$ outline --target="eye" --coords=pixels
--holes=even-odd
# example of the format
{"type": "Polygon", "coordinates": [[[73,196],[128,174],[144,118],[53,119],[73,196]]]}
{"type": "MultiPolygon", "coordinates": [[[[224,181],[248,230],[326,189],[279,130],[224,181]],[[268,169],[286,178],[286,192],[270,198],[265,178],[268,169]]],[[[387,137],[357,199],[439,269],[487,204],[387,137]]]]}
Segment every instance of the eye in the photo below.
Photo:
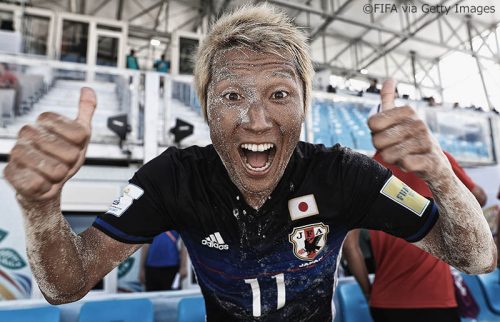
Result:
{"type": "Polygon", "coordinates": [[[271,96],[272,99],[283,99],[287,97],[289,95],[288,92],[280,90],[281,91],[278,91],[274,92],[271,96]]]}
{"type": "Polygon", "coordinates": [[[242,97],[241,95],[235,92],[231,92],[223,95],[224,98],[230,101],[236,101],[241,99],[242,97]]]}

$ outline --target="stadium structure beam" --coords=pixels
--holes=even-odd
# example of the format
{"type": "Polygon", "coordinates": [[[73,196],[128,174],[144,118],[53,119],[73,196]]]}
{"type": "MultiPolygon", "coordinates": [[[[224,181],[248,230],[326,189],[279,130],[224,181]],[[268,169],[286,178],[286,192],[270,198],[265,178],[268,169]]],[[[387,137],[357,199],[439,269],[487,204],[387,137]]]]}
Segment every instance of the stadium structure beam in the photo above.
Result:
{"type": "Polygon", "coordinates": [[[459,30],[459,28],[465,25],[465,22],[462,22],[459,26],[453,27],[444,15],[439,18],[439,21],[443,21],[448,27],[451,32],[451,33],[448,39],[444,40],[444,43],[448,43],[451,39],[451,38],[455,37],[458,41],[461,44],[465,42],[465,40],[461,38],[457,31],[459,30]]]}
{"type": "Polygon", "coordinates": [[[478,53],[481,47],[486,46],[491,54],[494,56],[498,56],[498,51],[496,52],[492,49],[488,43],[487,38],[493,33],[492,31],[488,29],[489,33],[486,37],[486,40],[484,36],[483,38],[482,32],[479,31],[476,26],[473,25],[471,21],[471,28],[472,28],[476,31],[477,35],[482,40],[482,44],[481,45],[476,51],[478,53]]]}
{"type": "MultiPolygon", "coordinates": [[[[162,12],[163,8],[166,3],[166,0],[162,0],[162,3],[159,8],[157,12],[155,17],[153,29],[156,30],[157,30],[158,26],[160,22],[160,19],[159,19],[162,12]]],[[[123,0],[119,0],[121,1],[123,0]]]]}
{"type": "MultiPolygon", "coordinates": [[[[348,42],[352,42],[357,41],[362,44],[378,50],[381,51],[382,49],[379,45],[368,41],[361,38],[361,39],[346,36],[342,34],[327,32],[325,32],[325,35],[329,37],[337,39],[348,42]]],[[[396,50],[392,51],[397,54],[404,55],[408,55],[408,52],[396,49],[396,50]]],[[[421,59],[431,61],[436,59],[436,57],[420,56],[419,56],[421,59]]]]}
{"type": "Polygon", "coordinates": [[[142,16],[148,13],[163,4],[163,0],[161,0],[146,8],[140,12],[129,18],[128,21],[129,23],[142,16]]]}
{"type": "MultiPolygon", "coordinates": [[[[362,74],[359,72],[353,72],[352,69],[339,66],[334,66],[326,64],[319,62],[314,62],[315,69],[322,70],[327,69],[337,74],[347,78],[358,77],[366,79],[367,78],[374,78],[383,79],[387,76],[375,73],[362,74]]],[[[399,78],[394,78],[395,82],[413,85],[413,83],[405,79],[399,78]]],[[[422,85],[419,87],[427,89],[434,90],[437,88],[428,86],[422,85]]]]}
{"type": "Polygon", "coordinates": [[[441,102],[443,102],[445,101],[444,94],[444,90],[443,86],[441,70],[440,65],[440,60],[441,59],[437,58],[435,64],[437,71],[440,93],[441,98],[441,102]]]}
{"type": "MultiPolygon", "coordinates": [[[[450,11],[447,15],[447,17],[450,17],[456,20],[463,21],[461,22],[465,23],[467,22],[467,18],[463,18],[465,17],[461,14],[456,13],[454,10],[450,10],[450,11]]],[[[483,26],[484,27],[490,27],[490,24],[482,22],[478,20],[475,20],[475,24],[476,23],[483,26]]],[[[433,6],[434,4],[425,1],[419,0],[415,0],[418,2],[423,5],[425,4],[426,5],[433,6]]]]}
{"type": "Polygon", "coordinates": [[[489,108],[491,111],[493,107],[490,99],[486,84],[483,73],[483,68],[478,56],[474,50],[473,44],[472,27],[470,16],[469,17],[468,15],[469,19],[467,23],[467,26],[469,41],[470,48],[472,52],[472,57],[475,59],[482,84],[484,93],[489,108]]]}
{"type": "Polygon", "coordinates": [[[149,41],[152,38],[157,38],[166,40],[170,40],[171,38],[171,33],[169,32],[163,32],[156,30],[155,30],[148,28],[144,28],[139,26],[133,25],[129,25],[128,33],[129,37],[147,40],[149,41]]]}
{"type": "MultiPolygon", "coordinates": [[[[374,24],[370,24],[343,17],[340,15],[333,19],[370,30],[375,30],[391,34],[405,40],[411,39],[411,40],[425,44],[430,45],[451,51],[451,50],[464,53],[469,55],[472,53],[468,50],[465,50],[458,47],[454,47],[438,41],[415,36],[415,32],[407,33],[398,31],[374,24]]],[[[281,0],[269,0],[270,3],[287,8],[311,13],[325,18],[330,15],[320,10],[302,4],[289,2],[281,0]]],[[[499,63],[500,59],[484,56],[478,56],[482,59],[484,59],[499,63]]],[[[332,59],[328,62],[331,62],[335,59],[332,59]]]]}
{"type": "Polygon", "coordinates": [[[68,4],[69,12],[73,13],[77,13],[77,7],[76,0],[68,0],[68,4]]]}
{"type": "Polygon", "coordinates": [[[495,26],[494,28],[493,26],[495,40],[497,51],[497,56],[499,59],[500,61],[500,42],[497,31],[497,26],[495,26]]]}
{"type": "Polygon", "coordinates": [[[416,53],[413,51],[410,52],[411,61],[411,65],[413,81],[413,85],[415,90],[415,94],[418,98],[418,96],[422,96],[421,93],[419,83],[417,82],[416,71],[416,53]]]}
{"type": "Polygon", "coordinates": [[[327,27],[334,21],[334,19],[353,3],[353,0],[347,0],[331,15],[327,16],[321,25],[311,32],[310,37],[310,42],[313,42],[320,34],[324,32],[327,27]]]}
{"type": "Polygon", "coordinates": [[[117,0],[116,13],[116,19],[118,20],[122,20],[123,10],[124,0],[117,0]]]}
{"type": "MultiPolygon", "coordinates": [[[[386,62],[385,66],[386,68],[386,73],[383,77],[390,77],[399,81],[397,82],[402,82],[414,85],[415,83],[412,76],[404,68],[405,65],[411,57],[411,53],[396,49],[384,56],[385,61],[391,60],[396,67],[390,70],[386,62]],[[393,54],[397,54],[404,57],[403,61],[398,61],[393,54]],[[397,78],[397,73],[399,72],[406,78],[397,78]]],[[[415,54],[415,59],[416,65],[422,67],[426,76],[434,83],[435,87],[431,89],[438,89],[442,98],[443,89],[441,80],[437,81],[430,76],[429,71],[439,62],[439,58],[435,57],[428,57],[415,54]],[[424,67],[424,64],[430,64],[429,68],[424,67]]],[[[369,42],[363,39],[359,40],[359,44],[365,45],[373,49],[378,52],[382,52],[383,48],[382,48],[376,44],[369,42]]],[[[352,38],[339,34],[329,33],[325,33],[327,36],[344,41],[351,41],[357,38],[352,38]]],[[[354,73],[350,68],[351,72],[347,72],[348,69],[343,66],[331,65],[335,68],[343,69],[342,72],[360,75],[357,69],[354,73]]],[[[430,89],[431,87],[424,86],[421,84],[423,80],[421,82],[417,82],[417,87],[420,87],[430,89]]],[[[340,63],[343,61],[336,61],[340,63]]],[[[364,75],[366,78],[368,75],[364,75]]],[[[378,75],[377,77],[382,77],[378,75]]]]}
{"type": "MultiPolygon", "coordinates": [[[[367,64],[365,62],[362,68],[366,68],[384,56],[384,55],[398,47],[405,42],[410,39],[415,39],[411,37],[413,37],[420,31],[429,25],[437,19],[444,14],[443,11],[442,13],[438,13],[435,17],[426,21],[421,25],[414,30],[409,33],[404,37],[399,39],[396,44],[391,46],[379,53],[375,55],[375,57],[370,59],[367,64]]],[[[398,35],[394,35],[393,37],[384,43],[384,47],[388,46],[392,42],[398,39],[398,35]]],[[[414,25],[420,22],[426,18],[428,14],[424,14],[414,21],[412,25],[414,25]]],[[[369,59],[375,52],[372,52],[363,59],[363,62],[369,59]]],[[[448,0],[445,0],[441,2],[440,1],[439,5],[443,5],[448,0]]],[[[455,4],[465,1],[463,0],[459,0],[455,4]]]]}
{"type": "Polygon", "coordinates": [[[88,15],[94,15],[98,12],[110,2],[112,0],[103,0],[99,5],[88,13],[88,15]]]}
{"type": "Polygon", "coordinates": [[[80,0],[79,11],[80,14],[85,14],[86,2],[86,0],[80,0]]]}
{"type": "Polygon", "coordinates": [[[429,79],[434,85],[437,89],[439,86],[432,76],[431,78],[430,72],[434,66],[434,62],[428,67],[424,66],[420,60],[416,60],[417,65],[418,65],[423,72],[424,74],[424,76],[421,81],[422,83],[425,79],[425,78],[429,79]]]}
{"type": "Polygon", "coordinates": [[[216,17],[217,18],[221,17],[223,13],[224,13],[231,1],[232,0],[224,0],[219,9],[217,12],[216,17]]]}
{"type": "MultiPolygon", "coordinates": [[[[390,76],[391,76],[391,78],[395,77],[395,76],[398,71],[402,73],[409,81],[411,79],[410,76],[410,75],[407,74],[403,67],[406,62],[407,62],[409,58],[408,55],[402,62],[398,62],[390,53],[386,56],[389,58],[393,61],[396,66],[396,68],[390,76]]],[[[388,70],[386,72],[388,75],[388,70]]]]}

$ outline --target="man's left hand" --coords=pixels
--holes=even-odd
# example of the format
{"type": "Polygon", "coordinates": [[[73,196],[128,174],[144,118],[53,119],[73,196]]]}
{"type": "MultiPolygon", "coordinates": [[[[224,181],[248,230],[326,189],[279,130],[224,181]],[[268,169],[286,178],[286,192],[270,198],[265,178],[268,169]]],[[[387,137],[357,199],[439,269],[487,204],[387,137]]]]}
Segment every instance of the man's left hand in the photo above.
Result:
{"type": "Polygon", "coordinates": [[[427,181],[431,181],[442,173],[447,169],[451,171],[450,165],[437,142],[431,134],[427,126],[410,106],[395,107],[395,84],[394,80],[388,80],[384,82],[381,91],[381,112],[373,116],[368,119],[368,125],[372,132],[372,142],[381,155],[384,161],[390,164],[395,164],[404,171],[411,172],[415,172],[418,176],[427,181]]]}

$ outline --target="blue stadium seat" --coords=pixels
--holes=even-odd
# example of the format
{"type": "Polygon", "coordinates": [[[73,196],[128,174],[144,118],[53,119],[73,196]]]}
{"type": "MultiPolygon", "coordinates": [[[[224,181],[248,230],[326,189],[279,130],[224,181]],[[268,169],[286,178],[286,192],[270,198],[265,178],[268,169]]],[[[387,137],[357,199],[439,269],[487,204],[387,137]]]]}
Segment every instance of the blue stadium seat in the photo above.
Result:
{"type": "Polygon", "coordinates": [[[485,298],[484,293],[482,292],[478,276],[476,275],[469,275],[461,273],[462,277],[467,285],[480,309],[479,316],[475,320],[467,319],[462,319],[462,322],[487,322],[500,321],[500,314],[496,314],[490,310],[485,298]]]}
{"type": "Polygon", "coordinates": [[[20,308],[0,309],[0,321],[25,322],[60,322],[60,309],[56,307],[52,306],[43,306],[41,307],[20,308]]]}
{"type": "Polygon", "coordinates": [[[153,305],[151,301],[147,299],[128,299],[126,300],[111,300],[87,302],[82,305],[78,322],[154,322],[154,314],[153,305]]]}
{"type": "Polygon", "coordinates": [[[194,297],[184,298],[179,301],[178,308],[178,322],[203,322],[206,320],[206,316],[205,305],[203,297],[199,296],[200,297],[194,297]]]}
{"type": "Polygon", "coordinates": [[[500,270],[498,269],[490,273],[477,276],[479,280],[481,288],[486,299],[486,303],[491,311],[497,314],[500,314],[500,282],[499,278],[500,270]]]}
{"type": "Polygon", "coordinates": [[[369,311],[369,307],[367,302],[358,283],[347,283],[343,284],[340,284],[337,289],[338,295],[339,306],[337,314],[342,322],[368,322],[372,321],[372,319],[369,311]]]}

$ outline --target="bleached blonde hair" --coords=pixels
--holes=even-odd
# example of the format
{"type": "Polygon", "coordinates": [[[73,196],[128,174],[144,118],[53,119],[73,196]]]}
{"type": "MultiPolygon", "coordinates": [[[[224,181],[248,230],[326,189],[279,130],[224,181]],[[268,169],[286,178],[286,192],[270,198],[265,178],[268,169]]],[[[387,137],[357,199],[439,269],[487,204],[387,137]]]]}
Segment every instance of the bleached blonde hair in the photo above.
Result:
{"type": "Polygon", "coordinates": [[[265,3],[255,6],[244,6],[231,13],[225,14],[212,26],[210,31],[198,50],[195,61],[194,78],[196,90],[206,120],[207,118],[207,91],[212,75],[212,67],[216,54],[221,51],[236,47],[245,47],[256,51],[273,53],[283,56],[292,57],[298,74],[303,84],[304,108],[308,107],[311,99],[313,68],[306,36],[292,22],[284,13],[279,11],[274,7],[265,3]]]}

